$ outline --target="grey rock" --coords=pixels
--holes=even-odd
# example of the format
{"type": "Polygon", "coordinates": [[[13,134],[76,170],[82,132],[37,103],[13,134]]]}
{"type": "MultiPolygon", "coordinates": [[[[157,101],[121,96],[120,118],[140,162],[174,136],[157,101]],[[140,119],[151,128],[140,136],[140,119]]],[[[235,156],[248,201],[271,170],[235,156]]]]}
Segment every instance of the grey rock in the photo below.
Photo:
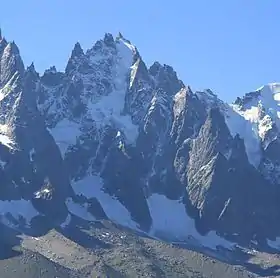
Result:
{"type": "MultiPolygon", "coordinates": [[[[0,171],[0,200],[30,200],[41,214],[63,220],[69,212],[65,203],[70,197],[77,204],[87,205],[91,214],[104,218],[108,217],[98,197],[76,195],[71,186],[91,175],[102,178],[102,191],[121,203],[141,229],[149,231],[153,224],[148,198],[153,194],[160,194],[171,200],[184,201],[186,213],[195,219],[197,228],[202,234],[212,230],[226,237],[235,234],[248,241],[256,237],[262,239],[279,235],[279,184],[280,172],[278,128],[275,124],[260,142],[261,160],[259,167],[255,168],[250,164],[243,139],[238,135],[232,136],[226,122],[224,110],[226,106],[212,91],[194,92],[180,80],[172,67],[156,62],[148,69],[137,49],[121,35],[116,38],[106,33],[104,38],[95,43],[92,48],[84,52],[80,44],[76,42],[64,72],[57,72],[56,67],[51,67],[40,77],[33,64],[25,70],[16,43],[7,43],[0,34],[0,90],[3,97],[0,101],[0,124],[7,130],[0,132],[11,139],[13,147],[1,142],[0,149],[1,166],[0,171]],[[118,116],[127,118],[123,126],[115,116],[113,108],[119,106],[117,95],[124,96],[118,116]],[[132,143],[124,129],[129,124],[137,138],[132,143]],[[61,123],[67,124],[61,132],[65,142],[55,136],[53,130],[58,131],[61,123]],[[130,54],[122,53],[121,44],[129,44],[130,54]],[[125,74],[123,68],[127,54],[131,56],[125,74]],[[113,96],[111,102],[105,102],[104,107],[99,103],[113,96]]],[[[247,104],[261,94],[257,91],[238,98],[235,103],[242,111],[247,104]]],[[[264,119],[267,111],[259,109],[260,119],[264,119]]]]}

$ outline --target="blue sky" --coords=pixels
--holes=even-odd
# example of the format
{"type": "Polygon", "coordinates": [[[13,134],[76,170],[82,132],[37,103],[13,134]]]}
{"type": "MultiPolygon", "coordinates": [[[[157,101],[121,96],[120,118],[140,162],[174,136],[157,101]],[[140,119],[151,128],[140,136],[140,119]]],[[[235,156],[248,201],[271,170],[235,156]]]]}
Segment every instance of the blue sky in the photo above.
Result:
{"type": "Polygon", "coordinates": [[[257,88],[266,83],[280,81],[280,23],[279,19],[280,5],[280,0],[195,0],[174,0],[170,1],[158,0],[143,0],[139,1],[117,0],[105,0],[101,1],[85,0],[74,1],[64,0],[26,0],[22,1],[1,1],[1,10],[0,25],[4,34],[8,40],[15,40],[19,47],[23,58],[26,65],[34,61],[37,70],[41,72],[46,68],[55,64],[59,70],[63,70],[75,42],[79,41],[86,50],[97,40],[103,37],[105,32],[109,32],[115,35],[120,31],[137,46],[145,62],[149,65],[156,60],[173,66],[181,79],[195,89],[211,88],[223,99],[231,101],[237,96],[257,88]]]}

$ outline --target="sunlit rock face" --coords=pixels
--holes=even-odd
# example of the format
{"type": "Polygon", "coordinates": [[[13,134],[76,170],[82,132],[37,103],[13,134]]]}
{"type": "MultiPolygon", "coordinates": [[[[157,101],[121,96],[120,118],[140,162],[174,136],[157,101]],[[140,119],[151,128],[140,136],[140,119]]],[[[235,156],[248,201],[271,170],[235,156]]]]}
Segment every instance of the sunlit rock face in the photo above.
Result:
{"type": "Polygon", "coordinates": [[[236,235],[244,239],[275,237],[280,234],[278,221],[279,215],[279,185],[280,169],[279,118],[280,84],[269,84],[236,100],[232,105],[224,103],[210,89],[200,92],[194,92],[180,80],[172,67],[156,62],[148,68],[136,47],[120,34],[115,38],[110,34],[105,34],[104,39],[97,41],[89,50],[84,51],[79,43],[75,44],[64,72],[58,72],[54,66],[39,75],[33,64],[25,69],[16,43],[9,43],[0,35],[0,220],[8,225],[21,226],[31,230],[37,218],[46,217],[58,225],[67,225],[72,216],[88,221],[95,221],[105,217],[119,224],[154,236],[171,240],[186,240],[191,237],[208,246],[227,245],[227,241],[221,238],[236,235]]]}

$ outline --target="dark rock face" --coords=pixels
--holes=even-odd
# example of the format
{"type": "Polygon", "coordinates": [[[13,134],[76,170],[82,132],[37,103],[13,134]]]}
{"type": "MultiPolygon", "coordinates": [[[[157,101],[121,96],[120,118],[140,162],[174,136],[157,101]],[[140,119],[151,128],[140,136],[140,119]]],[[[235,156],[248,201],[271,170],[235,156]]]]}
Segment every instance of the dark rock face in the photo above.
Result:
{"type": "Polygon", "coordinates": [[[198,215],[201,220],[199,224],[202,231],[214,230],[218,229],[222,233],[228,234],[232,233],[241,234],[248,239],[252,238],[256,235],[265,235],[269,233],[271,227],[276,222],[278,202],[272,192],[277,192],[276,188],[271,187],[257,170],[249,164],[242,139],[237,136],[232,138],[221,114],[218,109],[211,109],[209,114],[197,137],[192,143],[189,157],[190,157],[186,174],[188,179],[187,188],[188,195],[192,205],[198,210],[198,215]],[[264,211],[271,211],[266,219],[264,216],[264,211]],[[230,158],[226,155],[230,150],[231,152],[230,158]]]}
{"type": "Polygon", "coordinates": [[[1,172],[1,188],[3,191],[0,197],[3,200],[20,199],[33,200],[35,192],[46,186],[48,186],[53,193],[48,203],[47,208],[43,209],[44,198],[39,198],[34,201],[37,205],[39,211],[43,210],[45,214],[51,213],[53,205],[62,212],[64,201],[71,189],[67,175],[65,173],[62,159],[55,141],[46,128],[44,119],[41,115],[36,105],[37,95],[37,85],[39,82],[39,76],[32,65],[25,71],[16,45],[13,43],[7,45],[2,54],[1,61],[1,90],[2,98],[0,107],[1,121],[1,135],[3,139],[1,149],[0,156],[3,166],[1,172]],[[5,143],[8,139],[9,144],[5,143]]]}
{"type": "MultiPolygon", "coordinates": [[[[280,234],[280,228],[277,220],[279,216],[279,154],[280,149],[276,124],[266,135],[266,141],[259,142],[262,149],[259,167],[252,166],[248,158],[245,141],[238,133],[232,134],[226,110],[231,109],[209,90],[202,92],[194,92],[179,79],[172,67],[155,63],[148,69],[136,48],[120,35],[115,40],[111,34],[106,34],[103,40],[99,41],[85,53],[79,43],[75,45],[64,72],[57,72],[53,66],[40,77],[33,64],[25,70],[17,47],[14,43],[7,43],[0,35],[0,158],[2,162],[0,172],[0,200],[31,200],[35,208],[42,214],[64,218],[70,209],[66,203],[70,200],[86,208],[91,215],[107,218],[110,211],[104,207],[101,196],[109,196],[124,207],[142,230],[149,231],[154,222],[148,198],[156,193],[176,202],[183,200],[188,214],[195,218],[197,228],[203,234],[213,229],[223,235],[237,234],[249,240],[256,237],[263,238],[280,234]],[[103,184],[92,182],[89,194],[82,191],[83,181],[89,177],[99,177],[103,184]]],[[[238,99],[235,104],[243,111],[251,100],[259,96],[261,92],[255,92],[238,99]]],[[[265,119],[266,111],[262,110],[261,120],[265,119]]]]}

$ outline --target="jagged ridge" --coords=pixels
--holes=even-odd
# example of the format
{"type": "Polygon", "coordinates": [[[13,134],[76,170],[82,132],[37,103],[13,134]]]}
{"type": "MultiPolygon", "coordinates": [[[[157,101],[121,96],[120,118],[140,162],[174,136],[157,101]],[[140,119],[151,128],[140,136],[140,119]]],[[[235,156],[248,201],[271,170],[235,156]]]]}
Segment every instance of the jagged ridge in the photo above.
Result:
{"type": "Polygon", "coordinates": [[[56,216],[55,221],[62,222],[66,217],[65,228],[73,215],[92,221],[104,216],[120,224],[145,231],[152,235],[171,239],[188,240],[191,235],[207,246],[228,245],[216,234],[233,239],[243,238],[250,240],[257,237],[261,240],[279,235],[278,216],[279,177],[278,147],[278,84],[270,84],[229,105],[220,100],[212,91],[194,92],[179,79],[172,67],[155,62],[149,69],[145,64],[137,48],[120,34],[115,38],[110,34],[106,34],[103,40],[99,40],[92,48],[84,52],[79,42],[75,45],[64,72],[58,72],[53,66],[40,77],[33,64],[25,70],[15,43],[8,43],[0,35],[0,113],[1,127],[0,144],[1,172],[0,206],[6,218],[6,212],[11,212],[15,223],[19,224],[19,212],[10,210],[10,200],[24,204],[26,211],[35,211],[25,225],[29,225],[35,214],[39,217],[56,216]]]}

